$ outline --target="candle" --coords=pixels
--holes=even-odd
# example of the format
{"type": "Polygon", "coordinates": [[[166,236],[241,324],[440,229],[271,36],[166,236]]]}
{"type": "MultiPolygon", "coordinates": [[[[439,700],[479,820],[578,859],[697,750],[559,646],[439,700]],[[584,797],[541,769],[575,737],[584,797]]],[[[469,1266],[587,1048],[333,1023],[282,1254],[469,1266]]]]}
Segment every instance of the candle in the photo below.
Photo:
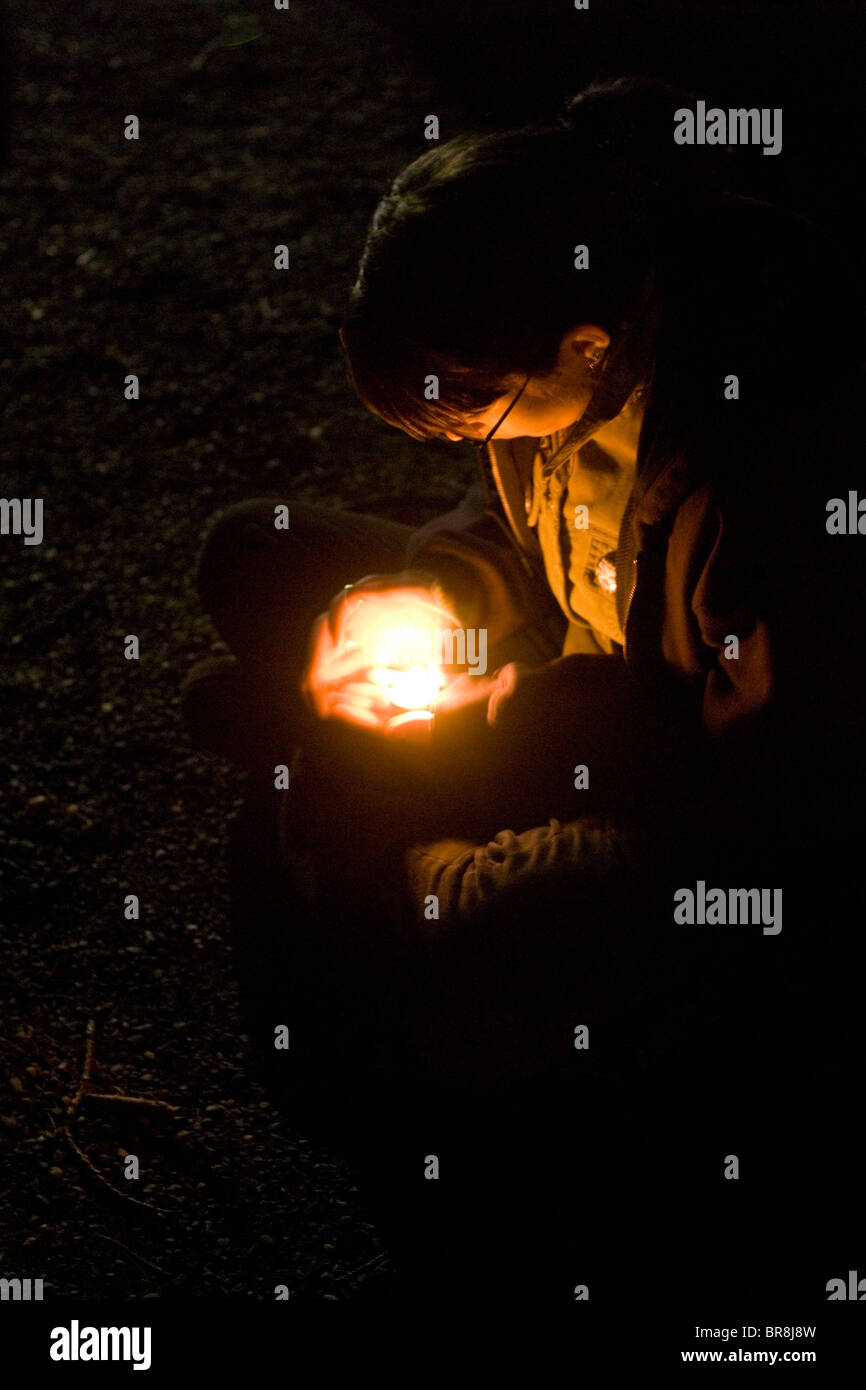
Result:
{"type": "Polygon", "coordinates": [[[338,687],[330,708],[335,716],[400,737],[430,734],[434,718],[434,704],[449,682],[443,658],[443,635],[450,640],[457,622],[434,586],[408,585],[385,589],[360,584],[340,612],[333,669],[346,671],[346,680],[334,682],[338,687]]]}
{"type": "Polygon", "coordinates": [[[420,710],[428,708],[446,682],[440,667],[432,663],[402,667],[378,667],[371,670],[370,677],[388,694],[391,704],[403,710],[420,710]]]}

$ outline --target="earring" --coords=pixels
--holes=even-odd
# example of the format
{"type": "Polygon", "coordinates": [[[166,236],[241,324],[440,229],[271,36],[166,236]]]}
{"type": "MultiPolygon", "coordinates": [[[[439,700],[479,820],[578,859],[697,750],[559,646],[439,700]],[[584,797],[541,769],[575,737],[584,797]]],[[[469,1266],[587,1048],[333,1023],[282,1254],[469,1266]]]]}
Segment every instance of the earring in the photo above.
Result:
{"type": "Polygon", "coordinates": [[[589,370],[594,370],[599,364],[603,356],[603,350],[599,348],[593,351],[588,360],[588,364],[589,370]]]}

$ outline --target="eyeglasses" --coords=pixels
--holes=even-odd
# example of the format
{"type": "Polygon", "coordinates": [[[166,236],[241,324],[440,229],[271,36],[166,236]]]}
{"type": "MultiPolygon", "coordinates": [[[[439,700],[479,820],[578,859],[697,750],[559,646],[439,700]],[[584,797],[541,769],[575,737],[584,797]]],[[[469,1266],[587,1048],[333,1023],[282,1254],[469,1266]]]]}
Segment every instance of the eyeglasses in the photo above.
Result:
{"type": "Polygon", "coordinates": [[[483,440],[471,441],[477,453],[484,457],[485,450],[518,402],[532,377],[532,372],[525,379],[519,390],[511,401],[503,414],[488,433],[483,440]]]}
{"type": "Polygon", "coordinates": [[[534,373],[530,372],[503,414],[483,440],[472,441],[475,450],[488,508],[493,506],[493,495],[488,475],[489,467],[489,458],[487,452],[487,447],[492,440],[519,400],[534,373]]]}
{"type": "Polygon", "coordinates": [[[483,441],[478,441],[481,447],[486,447],[496,434],[499,429],[513,409],[519,400],[527,386],[532,374],[530,373],[525,379],[519,390],[510,403],[504,413],[487,435],[483,441]]]}

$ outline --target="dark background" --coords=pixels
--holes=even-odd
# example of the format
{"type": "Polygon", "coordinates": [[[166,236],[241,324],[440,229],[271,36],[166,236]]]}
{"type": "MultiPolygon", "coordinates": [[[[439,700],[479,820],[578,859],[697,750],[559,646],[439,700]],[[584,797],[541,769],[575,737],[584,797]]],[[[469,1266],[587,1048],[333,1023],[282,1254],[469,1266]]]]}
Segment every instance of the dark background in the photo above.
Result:
{"type": "MultiPolygon", "coordinates": [[[[677,80],[718,106],[783,107],[783,153],[738,152],[742,188],[817,216],[855,253],[862,246],[862,5],[593,0],[587,13],[560,2],[294,0],[287,14],[262,0],[174,0],[130,6],[118,0],[11,1],[2,20],[6,163],[0,187],[0,359],[4,396],[2,496],[44,497],[46,538],[38,548],[2,537],[3,888],[0,1275],[45,1278],[50,1297],[271,1296],[275,1282],[310,1297],[351,1298],[388,1285],[388,1266],[344,1164],[284,1127],[247,1074],[228,956],[226,833],[243,784],[226,764],[191,751],[178,718],[182,675],[214,642],[194,596],[193,567],[204,523],[216,509],[263,492],[423,521],[454,504],[473,472],[468,448],[411,442],[362,411],[346,383],[335,333],[370,215],[389,178],[424,149],[424,116],[439,115],[442,140],[461,130],[549,115],[590,77],[641,71],[677,80]],[[177,1116],[86,1107],[72,1131],[91,1168],[63,1136],[66,1107],[79,1084],[87,1019],[95,1020],[93,1079],[97,1087],[178,1105],[177,1116]],[[122,1152],[138,1153],[144,1176],[135,1186],[121,1179],[122,1152]],[[140,895],[141,921],[123,920],[125,894],[140,895]],[[273,270],[273,247],[290,245],[291,271],[273,270]],[[141,661],[123,660],[125,634],[140,636],[141,661]],[[124,400],[123,377],[140,375],[141,401],[124,400]],[[140,141],[123,139],[123,117],[140,117],[140,141]]],[[[813,383],[833,354],[804,303],[804,379],[813,383]]]]}

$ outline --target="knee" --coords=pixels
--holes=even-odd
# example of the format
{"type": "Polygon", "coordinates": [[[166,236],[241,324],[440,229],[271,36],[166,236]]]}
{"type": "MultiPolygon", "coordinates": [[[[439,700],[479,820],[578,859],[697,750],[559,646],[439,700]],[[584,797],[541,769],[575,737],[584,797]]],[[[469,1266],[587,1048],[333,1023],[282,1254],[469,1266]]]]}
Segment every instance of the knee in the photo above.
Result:
{"type": "Polygon", "coordinates": [[[263,549],[279,544],[279,536],[274,527],[275,506],[284,504],[277,498],[255,498],[238,503],[217,514],[209,521],[199,554],[196,573],[199,596],[206,611],[212,614],[221,607],[226,593],[236,592],[242,575],[249,571],[251,559],[261,554],[263,549]]]}

